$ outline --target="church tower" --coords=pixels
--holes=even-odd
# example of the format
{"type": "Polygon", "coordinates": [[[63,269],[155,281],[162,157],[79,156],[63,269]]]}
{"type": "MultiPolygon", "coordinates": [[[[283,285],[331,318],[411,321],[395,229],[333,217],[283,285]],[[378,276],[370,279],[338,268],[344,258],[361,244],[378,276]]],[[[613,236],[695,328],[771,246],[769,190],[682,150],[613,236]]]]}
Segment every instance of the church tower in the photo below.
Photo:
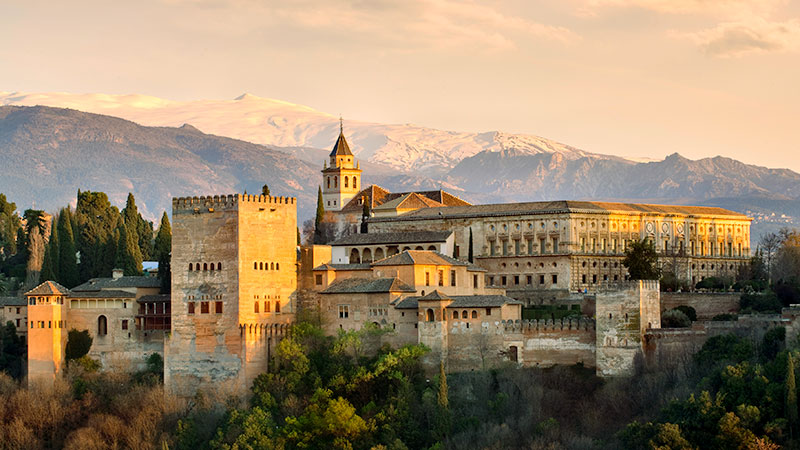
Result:
{"type": "Polygon", "coordinates": [[[340,134],[329,156],[330,160],[325,165],[322,171],[323,177],[322,191],[323,195],[323,204],[326,211],[339,211],[361,190],[361,173],[360,164],[356,163],[355,159],[343,134],[342,120],[340,117],[340,134]]]}

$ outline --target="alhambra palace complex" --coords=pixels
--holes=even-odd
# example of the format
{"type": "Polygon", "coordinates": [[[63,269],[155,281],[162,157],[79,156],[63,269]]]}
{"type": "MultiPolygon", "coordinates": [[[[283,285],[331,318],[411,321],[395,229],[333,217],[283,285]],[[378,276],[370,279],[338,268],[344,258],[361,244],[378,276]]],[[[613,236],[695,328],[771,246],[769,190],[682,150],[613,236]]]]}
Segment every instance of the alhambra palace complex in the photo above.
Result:
{"type": "MultiPolygon", "coordinates": [[[[326,331],[357,330],[369,322],[389,331],[378,338],[394,345],[421,343],[431,348],[425,362],[437,368],[441,360],[450,372],[479,369],[503,363],[536,366],[580,363],[594,368],[601,377],[633,375],[638,364],[662,364],[673,350],[701,343],[708,336],[748,324],[748,318],[733,322],[711,322],[681,330],[660,329],[661,311],[682,304],[692,304],[702,319],[737,308],[735,294],[660,293],[658,281],[629,281],[622,263],[627,243],[644,238],[654,241],[664,263],[692,284],[711,276],[733,277],[750,256],[750,218],[721,208],[572,201],[472,205],[444,191],[392,193],[377,186],[361,186],[361,170],[341,132],[321,175],[326,221],[336,227],[338,238],[328,245],[296,246],[296,199],[242,194],[172,199],[172,294],[161,296],[157,278],[121,276],[95,279],[69,290],[51,281],[44,282],[16,302],[6,300],[0,320],[14,322],[28,340],[28,381],[51,380],[62,371],[68,329],[88,329],[94,340],[89,356],[100,360],[105,370],[138,368],[149,354],[161,352],[165,361],[165,386],[178,395],[189,395],[201,388],[246,395],[256,375],[269,369],[272,355],[301,308],[319,308],[326,331]],[[582,315],[569,319],[523,320],[523,307],[550,305],[581,309],[582,315]]],[[[770,318],[792,328],[794,316],[770,318]]],[[[754,319],[752,326],[765,327],[768,323],[754,319]]]]}

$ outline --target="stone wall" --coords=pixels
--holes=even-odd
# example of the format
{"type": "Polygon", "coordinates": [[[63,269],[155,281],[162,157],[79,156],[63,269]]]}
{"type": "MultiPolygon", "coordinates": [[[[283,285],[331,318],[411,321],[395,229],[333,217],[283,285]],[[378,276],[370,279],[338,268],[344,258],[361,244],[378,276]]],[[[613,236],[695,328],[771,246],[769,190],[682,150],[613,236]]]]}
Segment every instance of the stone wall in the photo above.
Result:
{"type": "Polygon", "coordinates": [[[735,313],[739,311],[740,293],[703,293],[687,292],[675,293],[665,292],[661,294],[661,307],[662,311],[670,310],[678,306],[689,306],[695,309],[699,320],[709,320],[717,315],[727,313],[735,313]]]}

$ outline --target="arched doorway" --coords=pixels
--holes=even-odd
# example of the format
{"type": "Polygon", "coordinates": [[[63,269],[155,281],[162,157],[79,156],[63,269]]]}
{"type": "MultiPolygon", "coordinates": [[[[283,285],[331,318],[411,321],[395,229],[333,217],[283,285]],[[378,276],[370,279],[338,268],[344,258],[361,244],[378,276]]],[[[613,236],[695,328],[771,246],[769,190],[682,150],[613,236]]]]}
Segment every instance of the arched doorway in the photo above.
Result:
{"type": "Polygon", "coordinates": [[[358,250],[354,248],[354,249],[351,250],[349,259],[349,263],[352,264],[356,264],[361,262],[360,256],[358,250]]]}
{"type": "Polygon", "coordinates": [[[384,252],[382,248],[378,248],[375,250],[375,254],[374,256],[376,261],[383,259],[384,259],[384,252]]]}
{"type": "Polygon", "coordinates": [[[433,310],[429,308],[426,312],[426,321],[429,322],[433,322],[435,319],[434,311],[433,310]]]}
{"type": "Polygon", "coordinates": [[[372,253],[370,249],[369,248],[365,248],[362,252],[362,260],[364,263],[368,263],[372,262],[372,253]]]}

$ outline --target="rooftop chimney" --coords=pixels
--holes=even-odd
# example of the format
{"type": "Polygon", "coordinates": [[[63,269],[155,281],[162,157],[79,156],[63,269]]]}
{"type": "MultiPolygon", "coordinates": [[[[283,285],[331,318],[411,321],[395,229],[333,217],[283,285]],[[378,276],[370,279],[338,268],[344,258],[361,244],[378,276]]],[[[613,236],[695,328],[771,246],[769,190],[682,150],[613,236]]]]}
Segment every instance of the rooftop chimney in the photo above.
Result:
{"type": "Polygon", "coordinates": [[[112,270],[112,279],[118,279],[122,277],[124,273],[123,269],[116,268],[112,270]]]}

